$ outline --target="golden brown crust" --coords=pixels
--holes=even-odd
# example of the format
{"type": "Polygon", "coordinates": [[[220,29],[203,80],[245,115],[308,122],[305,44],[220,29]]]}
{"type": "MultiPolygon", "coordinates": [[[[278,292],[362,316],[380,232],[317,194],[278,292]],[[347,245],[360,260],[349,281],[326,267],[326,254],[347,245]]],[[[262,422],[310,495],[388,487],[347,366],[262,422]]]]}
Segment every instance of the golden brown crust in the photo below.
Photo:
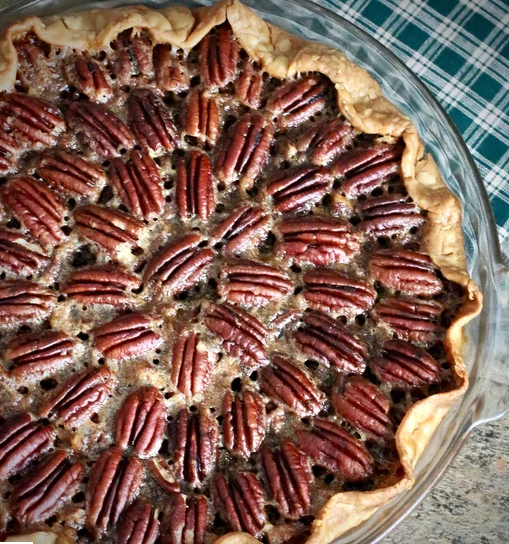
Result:
{"type": "MultiPolygon", "coordinates": [[[[107,44],[121,31],[132,27],[146,29],[155,40],[186,48],[195,46],[210,29],[228,20],[242,47],[272,75],[281,78],[308,71],[320,71],[329,77],[336,86],[340,111],[355,127],[363,132],[404,138],[406,146],[402,162],[402,173],[408,193],[419,206],[428,211],[427,251],[446,277],[462,285],[468,296],[447,333],[445,344],[448,356],[458,377],[458,388],[451,392],[434,395],[414,405],[406,415],[397,432],[396,441],[405,475],[396,485],[371,492],[344,492],[331,498],[314,522],[308,544],[327,543],[369,517],[379,508],[413,483],[413,468],[432,434],[453,403],[465,392],[468,384],[467,373],[462,359],[463,327],[481,311],[482,295],[467,273],[461,224],[461,207],[458,200],[445,185],[431,156],[423,157],[423,146],[411,121],[383,96],[379,85],[367,72],[350,61],[341,53],[325,45],[301,39],[265,22],[237,0],[224,0],[212,7],[196,9],[194,13],[183,7],[170,7],[157,12],[141,6],[106,10],[98,10],[47,19],[29,18],[8,28],[0,43],[0,90],[12,89],[15,81],[17,57],[13,42],[20,35],[32,31],[48,43],[84,48],[100,48],[107,44]]],[[[230,533],[217,540],[221,544],[254,544],[256,540],[245,533],[230,533]]]]}

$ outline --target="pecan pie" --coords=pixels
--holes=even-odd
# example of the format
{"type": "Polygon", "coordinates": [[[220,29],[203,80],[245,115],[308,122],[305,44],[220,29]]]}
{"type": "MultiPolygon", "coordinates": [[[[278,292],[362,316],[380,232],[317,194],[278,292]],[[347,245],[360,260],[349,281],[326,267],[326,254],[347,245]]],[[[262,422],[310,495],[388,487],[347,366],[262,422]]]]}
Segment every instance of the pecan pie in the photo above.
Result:
{"type": "Polygon", "coordinates": [[[410,121],[383,97],[377,83],[363,70],[332,48],[299,38],[266,23],[236,0],[226,0],[210,8],[169,7],[157,12],[137,6],[41,19],[32,17],[8,27],[0,47],[0,315],[2,364],[0,382],[0,538],[40,539],[45,542],[92,542],[196,544],[253,542],[325,544],[363,520],[413,483],[413,467],[439,421],[468,386],[461,354],[464,325],[479,312],[482,297],[466,271],[459,203],[446,187],[410,121]]]}

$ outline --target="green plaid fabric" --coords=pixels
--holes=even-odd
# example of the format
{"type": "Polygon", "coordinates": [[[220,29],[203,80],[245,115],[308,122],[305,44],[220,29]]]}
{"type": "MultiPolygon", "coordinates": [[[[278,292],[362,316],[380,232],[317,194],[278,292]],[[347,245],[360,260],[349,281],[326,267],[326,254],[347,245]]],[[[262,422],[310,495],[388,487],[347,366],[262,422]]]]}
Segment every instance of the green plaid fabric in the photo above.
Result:
{"type": "Polygon", "coordinates": [[[317,0],[320,4],[338,13],[366,31],[397,55],[418,75],[445,108],[462,134],[479,168],[490,196],[502,240],[509,236],[509,0],[317,0]]]}

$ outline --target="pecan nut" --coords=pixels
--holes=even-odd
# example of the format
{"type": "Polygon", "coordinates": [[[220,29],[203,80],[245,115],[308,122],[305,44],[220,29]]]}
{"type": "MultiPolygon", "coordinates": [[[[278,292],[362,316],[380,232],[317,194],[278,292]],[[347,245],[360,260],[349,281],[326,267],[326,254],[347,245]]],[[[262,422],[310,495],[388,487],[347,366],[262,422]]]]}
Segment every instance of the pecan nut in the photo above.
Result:
{"type": "Polygon", "coordinates": [[[74,66],[68,70],[68,74],[70,81],[74,84],[78,91],[99,102],[106,102],[112,95],[112,89],[106,78],[103,70],[99,64],[90,58],[84,55],[75,56],[74,66]]]}
{"type": "Polygon", "coordinates": [[[9,271],[19,277],[22,274],[33,274],[46,268],[50,261],[40,245],[36,241],[22,235],[17,232],[12,232],[8,230],[0,228],[0,267],[9,271]]]}
{"type": "Polygon", "coordinates": [[[19,280],[10,280],[0,283],[0,324],[4,324],[23,323],[29,320],[45,318],[51,313],[56,302],[56,296],[55,292],[34,282],[19,280]]]}
{"type": "Polygon", "coordinates": [[[299,347],[307,356],[341,370],[357,374],[361,374],[366,369],[367,347],[344,326],[331,317],[321,312],[313,311],[304,316],[304,325],[294,333],[294,337],[299,347]]]}
{"type": "Polygon", "coordinates": [[[156,82],[159,89],[166,91],[180,92],[188,88],[189,84],[189,76],[184,66],[179,60],[178,56],[175,52],[171,50],[171,46],[164,44],[157,44],[153,50],[153,61],[154,65],[156,82]]]}
{"type": "Polygon", "coordinates": [[[19,156],[20,146],[19,142],[7,132],[0,132],[0,172],[2,176],[15,170],[19,161],[19,156]]]}
{"type": "Polygon", "coordinates": [[[261,105],[261,94],[263,83],[262,71],[254,65],[253,61],[248,58],[246,58],[243,62],[239,75],[235,83],[235,93],[238,100],[253,109],[260,109],[261,105]]]}
{"type": "Polygon", "coordinates": [[[332,167],[333,176],[346,177],[351,178],[361,172],[369,171],[372,167],[387,163],[395,162],[401,159],[403,147],[399,142],[394,145],[384,143],[373,145],[369,147],[357,147],[341,155],[332,167]]]}
{"type": "Polygon", "coordinates": [[[160,525],[153,507],[146,503],[140,499],[136,499],[127,509],[124,513],[117,532],[117,544],[154,544],[159,537],[160,525]]]}
{"type": "Polygon", "coordinates": [[[75,346],[75,341],[62,331],[47,331],[42,333],[31,333],[22,335],[13,339],[8,345],[6,349],[5,356],[14,366],[11,371],[11,375],[18,378],[25,378],[29,379],[47,372],[57,370],[69,364],[73,361],[73,354],[75,346]]]}
{"type": "Polygon", "coordinates": [[[84,477],[84,466],[82,462],[71,463],[65,451],[57,451],[48,458],[39,463],[32,471],[23,478],[15,488],[11,496],[11,509],[16,518],[22,523],[27,524],[35,523],[49,518],[68,500],[76,490],[84,477]]]}
{"type": "Polygon", "coordinates": [[[242,117],[229,128],[222,145],[219,150],[215,164],[217,176],[220,181],[230,184],[238,179],[243,189],[250,190],[253,186],[268,159],[270,149],[273,139],[273,126],[266,116],[259,113],[251,113],[242,117]]]}
{"type": "Polygon", "coordinates": [[[216,99],[208,94],[206,91],[201,91],[197,89],[191,92],[188,98],[185,119],[184,131],[190,136],[196,138],[201,142],[211,145],[215,145],[219,136],[219,125],[220,121],[218,104],[216,99]]]}
{"type": "Polygon", "coordinates": [[[154,72],[152,46],[150,38],[145,31],[135,31],[132,29],[127,29],[119,34],[112,46],[116,53],[115,64],[115,73],[119,80],[124,84],[128,84],[132,78],[139,78],[150,79],[154,72]]]}
{"type": "Polygon", "coordinates": [[[373,359],[370,364],[370,368],[380,381],[399,387],[419,387],[439,381],[441,373],[441,368],[437,361],[425,350],[404,341],[396,340],[392,340],[384,343],[381,354],[373,359]]]}
{"type": "Polygon", "coordinates": [[[264,447],[261,452],[261,461],[270,493],[284,517],[288,519],[295,520],[309,514],[311,506],[311,491],[310,486],[312,477],[307,456],[301,451],[290,440],[284,440],[279,449],[264,447]]]}
{"type": "Polygon", "coordinates": [[[252,304],[257,305],[280,299],[289,293],[292,289],[293,285],[286,273],[272,266],[260,262],[244,260],[236,260],[226,263],[223,269],[223,280],[219,286],[218,292],[220,296],[235,304],[252,304]]]}
{"type": "Polygon", "coordinates": [[[224,418],[223,423],[223,436],[224,444],[230,454],[235,456],[247,458],[254,452],[258,450],[265,435],[266,424],[265,409],[262,397],[257,393],[249,389],[245,389],[240,393],[234,394],[230,391],[227,391],[223,399],[222,410],[224,418]]]}
{"type": "Polygon", "coordinates": [[[131,314],[122,315],[96,328],[94,332],[94,344],[97,350],[101,352],[105,357],[121,360],[131,357],[139,356],[151,350],[158,348],[164,341],[161,335],[153,330],[154,324],[150,316],[140,313],[129,313],[131,314]]]}
{"type": "Polygon", "coordinates": [[[265,503],[263,489],[261,484],[255,474],[248,472],[239,472],[235,477],[231,477],[229,482],[223,474],[217,474],[213,482],[212,492],[215,505],[220,514],[228,521],[233,531],[244,531],[255,537],[259,537],[266,522],[266,518],[264,510],[265,503]]]}
{"type": "Polygon", "coordinates": [[[0,479],[8,478],[18,474],[33,461],[37,459],[51,447],[55,436],[55,430],[53,426],[49,425],[42,426],[37,422],[32,420],[32,417],[26,413],[22,413],[9,418],[0,425],[0,479]]]}
{"type": "Polygon", "coordinates": [[[56,73],[55,68],[50,58],[52,52],[48,50],[48,45],[37,39],[33,33],[26,35],[22,38],[14,43],[16,50],[18,59],[18,67],[16,75],[18,84],[25,90],[36,89],[38,93],[48,88],[48,84],[53,83],[56,73]]]}
{"type": "Polygon", "coordinates": [[[260,321],[244,310],[236,308],[226,303],[221,305],[211,304],[205,309],[204,320],[206,325],[210,331],[222,340],[222,346],[229,355],[239,358],[244,365],[254,368],[267,361],[266,342],[269,331],[260,321]]]}
{"type": "Polygon", "coordinates": [[[157,455],[146,460],[146,465],[155,481],[163,490],[169,493],[177,492],[181,489],[176,479],[172,468],[162,455],[157,455]]]}
{"type": "Polygon", "coordinates": [[[369,264],[372,277],[377,280],[385,287],[416,296],[430,297],[442,293],[443,285],[441,279],[437,277],[432,260],[428,255],[408,250],[400,249],[398,250],[391,250],[379,251],[372,256],[369,264]]]}
{"type": "Polygon", "coordinates": [[[105,533],[107,529],[117,524],[122,513],[132,502],[140,486],[143,476],[143,466],[141,461],[135,457],[129,459],[123,458],[121,450],[114,447],[103,452],[92,467],[86,493],[88,511],[87,512],[87,526],[99,534],[105,533]]]}
{"type": "Polygon", "coordinates": [[[345,152],[353,143],[355,136],[355,131],[351,124],[338,118],[335,118],[306,133],[297,141],[297,149],[300,151],[305,151],[309,152],[310,162],[316,165],[325,165],[331,162],[336,156],[345,152]]]}
{"type": "Polygon", "coordinates": [[[167,505],[164,512],[161,535],[161,544],[204,544],[205,540],[208,517],[208,505],[206,497],[202,495],[197,495],[187,498],[183,495],[179,493],[172,493],[169,498],[167,505]]]}
{"type": "Polygon", "coordinates": [[[2,187],[1,193],[5,203],[26,227],[34,238],[48,245],[55,245],[65,237],[61,227],[67,208],[60,197],[51,189],[35,178],[27,177],[20,177],[11,180],[9,184],[2,187]]]}
{"type": "Polygon", "coordinates": [[[199,45],[199,57],[200,73],[206,86],[214,88],[222,87],[233,81],[236,73],[236,69],[239,56],[239,44],[227,24],[216,27],[215,32],[206,34],[199,45]]]}

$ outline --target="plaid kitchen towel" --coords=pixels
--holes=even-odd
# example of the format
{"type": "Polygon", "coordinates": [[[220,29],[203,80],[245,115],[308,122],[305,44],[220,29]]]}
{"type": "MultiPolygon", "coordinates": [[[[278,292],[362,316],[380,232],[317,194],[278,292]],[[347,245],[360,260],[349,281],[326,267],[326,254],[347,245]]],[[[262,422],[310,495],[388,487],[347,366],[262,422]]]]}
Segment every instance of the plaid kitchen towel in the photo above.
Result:
{"type": "Polygon", "coordinates": [[[463,136],[479,168],[490,196],[502,242],[507,238],[505,246],[509,248],[509,0],[317,0],[320,4],[336,12],[366,31],[397,55],[418,75],[448,112],[463,136]]]}

